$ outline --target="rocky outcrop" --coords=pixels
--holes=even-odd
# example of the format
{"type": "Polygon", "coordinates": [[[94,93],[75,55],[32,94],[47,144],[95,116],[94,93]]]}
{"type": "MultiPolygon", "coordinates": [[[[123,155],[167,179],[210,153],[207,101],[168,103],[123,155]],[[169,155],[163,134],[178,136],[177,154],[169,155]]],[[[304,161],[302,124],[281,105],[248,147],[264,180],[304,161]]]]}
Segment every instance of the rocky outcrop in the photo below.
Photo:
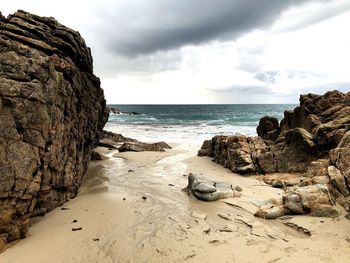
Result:
{"type": "Polygon", "coordinates": [[[54,18],[40,17],[23,11],[19,11],[5,18],[0,15],[0,165],[0,245],[24,237],[28,229],[30,217],[43,214],[62,204],[76,195],[83,176],[88,166],[92,150],[100,138],[99,134],[108,118],[103,92],[99,80],[93,73],[92,59],[90,51],[79,33],[60,24],[54,18]]]}
{"type": "Polygon", "coordinates": [[[107,111],[111,114],[122,115],[142,115],[142,113],[137,112],[133,111],[129,112],[124,112],[112,107],[107,107],[107,111]]]}
{"type": "MultiPolygon", "coordinates": [[[[304,187],[317,184],[329,185],[329,191],[349,212],[350,202],[349,192],[350,188],[350,93],[342,93],[338,91],[331,91],[323,95],[309,94],[300,96],[300,105],[291,111],[286,111],[280,125],[275,118],[269,117],[262,118],[257,129],[258,137],[232,136],[216,136],[204,142],[198,153],[199,156],[208,156],[213,157],[214,161],[225,166],[235,173],[244,174],[291,173],[301,173],[299,186],[304,187]]],[[[284,214],[288,207],[274,208],[274,214],[284,214]]],[[[277,186],[286,186],[283,181],[273,182],[277,186]]],[[[304,209],[303,212],[310,212],[310,209],[304,209]]],[[[319,211],[315,215],[324,213],[319,211]]]]}
{"type": "Polygon", "coordinates": [[[190,173],[188,176],[188,186],[184,190],[190,194],[193,194],[197,198],[204,201],[216,201],[220,199],[228,198],[233,197],[239,197],[240,195],[239,191],[234,189],[231,184],[224,182],[220,181],[216,182],[217,181],[211,181],[203,177],[195,175],[190,173]]]}
{"type": "Polygon", "coordinates": [[[118,148],[118,151],[121,152],[126,152],[130,151],[134,152],[153,151],[157,151],[162,152],[166,150],[164,149],[171,149],[171,147],[167,144],[164,142],[151,143],[135,142],[126,142],[118,148]]]}
{"type": "Polygon", "coordinates": [[[171,149],[171,148],[168,144],[164,142],[148,143],[141,142],[135,139],[129,138],[122,135],[107,131],[103,131],[102,134],[102,138],[100,142],[99,141],[99,146],[115,149],[118,149],[119,152],[124,152],[131,151],[135,152],[152,151],[165,151],[165,149],[171,149]]]}

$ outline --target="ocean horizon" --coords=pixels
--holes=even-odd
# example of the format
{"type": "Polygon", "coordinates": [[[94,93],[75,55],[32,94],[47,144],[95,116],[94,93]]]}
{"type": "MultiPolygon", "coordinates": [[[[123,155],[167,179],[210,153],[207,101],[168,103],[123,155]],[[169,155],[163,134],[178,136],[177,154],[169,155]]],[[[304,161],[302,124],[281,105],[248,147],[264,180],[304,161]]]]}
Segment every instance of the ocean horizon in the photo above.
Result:
{"type": "Polygon", "coordinates": [[[256,135],[256,128],[261,117],[266,116],[276,117],[280,121],[283,117],[284,111],[293,109],[297,104],[110,104],[107,106],[121,111],[121,114],[111,114],[105,128],[110,131],[143,141],[161,141],[181,143],[186,143],[201,144],[204,140],[209,139],[216,135],[233,135],[240,134],[250,136],[256,135]],[[138,114],[129,114],[133,112],[138,114]]]}

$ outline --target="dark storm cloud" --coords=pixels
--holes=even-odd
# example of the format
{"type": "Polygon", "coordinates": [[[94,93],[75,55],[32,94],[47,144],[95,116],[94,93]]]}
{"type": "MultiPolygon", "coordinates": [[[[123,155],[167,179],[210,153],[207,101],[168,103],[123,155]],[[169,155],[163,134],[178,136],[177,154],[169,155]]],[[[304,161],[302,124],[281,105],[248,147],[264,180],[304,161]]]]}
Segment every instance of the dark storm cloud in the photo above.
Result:
{"type": "Polygon", "coordinates": [[[213,40],[222,40],[234,38],[245,32],[270,25],[278,18],[281,13],[289,7],[311,1],[305,0],[196,0],[178,0],[174,1],[152,0],[128,0],[126,5],[118,6],[115,11],[112,5],[108,12],[98,12],[104,21],[108,21],[109,26],[104,26],[100,31],[100,36],[105,38],[107,48],[116,54],[128,57],[151,54],[155,52],[173,49],[190,44],[198,44],[213,40]]]}

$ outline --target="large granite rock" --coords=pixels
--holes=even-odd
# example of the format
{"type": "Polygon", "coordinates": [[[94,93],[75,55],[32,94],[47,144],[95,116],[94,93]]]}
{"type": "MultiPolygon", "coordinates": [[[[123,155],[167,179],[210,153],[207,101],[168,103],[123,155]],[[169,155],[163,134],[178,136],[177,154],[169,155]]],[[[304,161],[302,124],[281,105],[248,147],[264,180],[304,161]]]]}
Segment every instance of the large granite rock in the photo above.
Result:
{"type": "MultiPolygon", "coordinates": [[[[213,157],[214,161],[225,166],[234,172],[241,174],[294,173],[303,174],[299,187],[319,184],[328,185],[330,193],[349,211],[350,207],[350,93],[342,93],[338,91],[330,91],[323,95],[309,94],[300,96],[300,105],[291,111],[285,111],[284,116],[279,126],[276,119],[271,117],[263,117],[260,121],[257,130],[259,137],[231,136],[216,136],[204,142],[198,153],[199,156],[208,156],[213,157]]],[[[286,213],[286,207],[273,209],[273,215],[286,213]]],[[[323,214],[322,207],[313,214],[323,214]]]]}
{"type": "Polygon", "coordinates": [[[108,118],[103,92],[99,80],[93,73],[92,57],[90,51],[79,33],[60,24],[54,18],[40,17],[23,11],[19,11],[5,18],[0,15],[0,205],[0,245],[24,237],[28,229],[30,217],[43,214],[64,203],[76,195],[83,176],[88,166],[92,149],[99,142],[99,134],[108,118]]]}

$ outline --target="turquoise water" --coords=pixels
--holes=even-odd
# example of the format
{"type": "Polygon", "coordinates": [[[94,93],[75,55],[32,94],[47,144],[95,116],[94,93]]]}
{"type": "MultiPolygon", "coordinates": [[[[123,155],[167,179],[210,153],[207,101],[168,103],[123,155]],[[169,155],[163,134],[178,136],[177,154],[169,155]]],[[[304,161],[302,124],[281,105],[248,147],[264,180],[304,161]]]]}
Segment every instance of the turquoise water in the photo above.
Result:
{"type": "Polygon", "coordinates": [[[260,118],[267,115],[277,117],[280,121],[283,117],[283,111],[292,109],[297,105],[283,104],[261,104],[223,105],[218,105],[108,105],[124,112],[138,112],[142,115],[114,114],[111,115],[105,129],[141,140],[148,141],[157,141],[162,140],[172,142],[200,143],[204,140],[218,134],[225,134],[230,135],[235,134],[256,135],[256,127],[260,118]]]}

